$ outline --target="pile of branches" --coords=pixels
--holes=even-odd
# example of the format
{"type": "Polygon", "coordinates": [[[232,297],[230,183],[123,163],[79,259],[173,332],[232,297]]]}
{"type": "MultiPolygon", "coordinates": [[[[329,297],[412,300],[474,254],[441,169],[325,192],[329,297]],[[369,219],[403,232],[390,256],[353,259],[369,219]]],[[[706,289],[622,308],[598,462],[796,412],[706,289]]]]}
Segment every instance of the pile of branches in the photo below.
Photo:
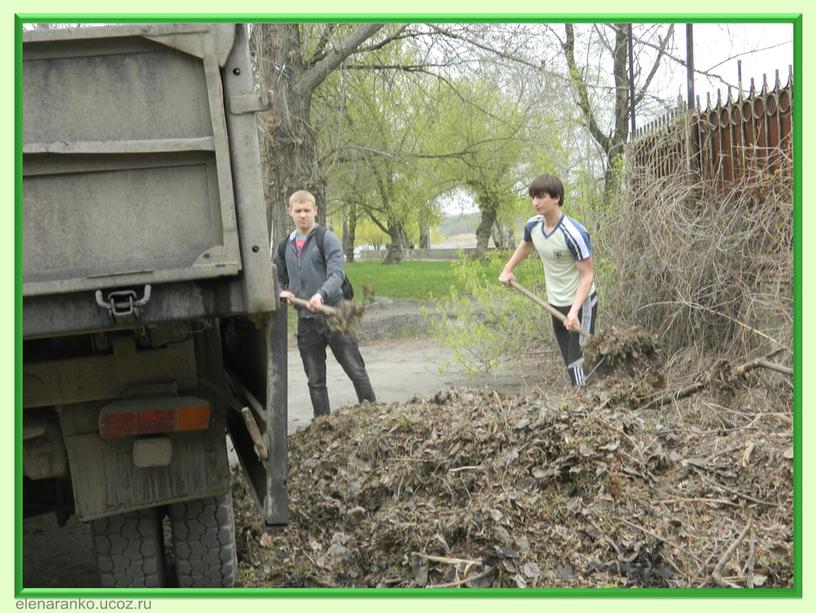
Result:
{"type": "MultiPolygon", "coordinates": [[[[605,298],[604,306],[616,321],[631,322],[661,333],[660,343],[668,352],[691,346],[733,355],[755,355],[781,346],[792,347],[793,215],[793,184],[792,161],[778,152],[775,168],[757,168],[732,182],[706,181],[687,171],[681,159],[672,173],[664,163],[658,175],[651,166],[629,163],[626,169],[626,190],[597,235],[597,251],[612,264],[610,276],[601,281],[605,298]]],[[[667,143],[657,143],[655,151],[671,150],[667,143]]],[[[677,138],[672,132],[666,132],[665,139],[677,138]]]]}
{"type": "Polygon", "coordinates": [[[737,410],[716,406],[703,393],[685,401],[684,411],[615,406],[603,401],[610,392],[601,387],[568,400],[546,395],[502,396],[495,392],[450,391],[404,404],[360,405],[319,419],[290,437],[290,524],[283,532],[267,533],[261,525],[242,480],[235,478],[240,584],[259,587],[711,587],[790,587],[792,579],[792,481],[791,422],[789,414],[761,412],[768,406],[762,390],[749,386],[738,391],[737,410]]]}
{"type": "Polygon", "coordinates": [[[661,350],[654,337],[637,325],[626,328],[609,327],[586,341],[583,350],[585,362],[585,370],[602,377],[618,373],[622,373],[630,377],[659,369],[661,365],[661,350]]]}

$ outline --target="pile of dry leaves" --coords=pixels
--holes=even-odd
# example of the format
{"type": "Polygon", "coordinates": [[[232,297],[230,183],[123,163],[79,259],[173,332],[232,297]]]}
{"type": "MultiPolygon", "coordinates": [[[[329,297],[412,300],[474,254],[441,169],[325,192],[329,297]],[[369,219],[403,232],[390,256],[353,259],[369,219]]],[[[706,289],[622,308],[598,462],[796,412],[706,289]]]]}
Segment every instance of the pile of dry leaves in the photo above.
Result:
{"type": "Polygon", "coordinates": [[[452,391],[403,404],[360,405],[342,410],[289,437],[290,524],[285,531],[265,533],[241,478],[235,479],[240,578],[244,586],[289,587],[717,587],[789,587],[792,579],[792,424],[789,412],[768,412],[768,395],[779,391],[756,380],[733,396],[728,406],[720,405],[704,393],[657,408],[608,402],[615,390],[603,385],[569,397],[502,396],[495,392],[452,391]]]}

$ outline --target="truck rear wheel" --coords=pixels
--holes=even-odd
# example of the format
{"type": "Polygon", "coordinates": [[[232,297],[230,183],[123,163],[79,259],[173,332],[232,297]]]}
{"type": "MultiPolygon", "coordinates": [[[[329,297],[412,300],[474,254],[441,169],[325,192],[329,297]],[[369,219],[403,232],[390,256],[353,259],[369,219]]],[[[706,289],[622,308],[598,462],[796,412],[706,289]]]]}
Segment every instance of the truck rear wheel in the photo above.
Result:
{"type": "Polygon", "coordinates": [[[162,525],[162,515],[157,508],[150,508],[120,514],[91,521],[92,532],[102,587],[163,587],[165,582],[165,564],[162,525]]]}
{"type": "Polygon", "coordinates": [[[169,513],[176,564],[176,570],[179,587],[230,587],[234,586],[237,563],[232,495],[228,494],[221,496],[209,497],[170,505],[169,513]]]}

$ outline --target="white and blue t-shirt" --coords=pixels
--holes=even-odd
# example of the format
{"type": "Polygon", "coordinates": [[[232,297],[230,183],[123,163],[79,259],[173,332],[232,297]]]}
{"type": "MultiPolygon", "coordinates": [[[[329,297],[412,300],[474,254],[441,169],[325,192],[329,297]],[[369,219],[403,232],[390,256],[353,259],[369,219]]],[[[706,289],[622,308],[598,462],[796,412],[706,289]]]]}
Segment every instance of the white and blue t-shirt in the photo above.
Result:
{"type": "MultiPolygon", "coordinates": [[[[548,234],[544,234],[544,218],[540,215],[534,216],[526,222],[524,233],[524,241],[533,243],[541,258],[544,267],[548,302],[553,305],[563,307],[572,305],[580,280],[580,274],[575,263],[591,257],[590,239],[588,231],[579,223],[564,213],[554,229],[548,234]]],[[[594,283],[589,294],[595,291],[594,283]]]]}

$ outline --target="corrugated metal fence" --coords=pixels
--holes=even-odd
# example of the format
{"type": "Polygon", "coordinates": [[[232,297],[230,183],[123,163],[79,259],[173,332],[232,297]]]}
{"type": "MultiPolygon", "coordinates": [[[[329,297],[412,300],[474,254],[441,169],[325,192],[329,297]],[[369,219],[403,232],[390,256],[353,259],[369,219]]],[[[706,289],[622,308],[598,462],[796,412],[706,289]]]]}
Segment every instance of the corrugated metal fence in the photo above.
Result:
{"type": "Polygon", "coordinates": [[[708,96],[705,110],[701,109],[698,96],[696,111],[677,110],[658,120],[639,129],[627,146],[627,162],[630,179],[639,180],[668,177],[682,170],[696,171],[707,182],[723,187],[747,174],[769,172],[779,167],[781,157],[792,157],[792,72],[789,68],[788,83],[782,86],[778,72],[772,89],[765,78],[762,86],[757,92],[752,78],[748,96],[732,99],[730,88],[724,102],[719,91],[714,106],[708,96]]]}

